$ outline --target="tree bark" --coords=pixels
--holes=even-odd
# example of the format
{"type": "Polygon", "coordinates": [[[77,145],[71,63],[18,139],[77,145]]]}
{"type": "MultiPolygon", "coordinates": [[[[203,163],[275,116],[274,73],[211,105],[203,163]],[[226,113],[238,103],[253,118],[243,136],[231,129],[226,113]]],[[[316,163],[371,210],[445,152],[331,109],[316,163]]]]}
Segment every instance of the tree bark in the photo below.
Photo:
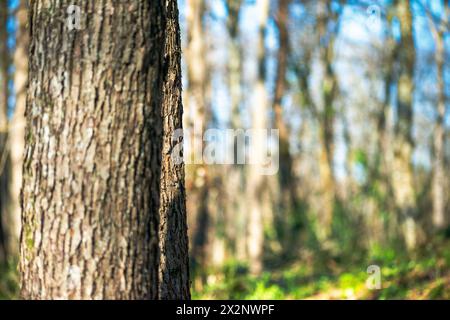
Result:
{"type": "Polygon", "coordinates": [[[27,97],[24,172],[22,199],[22,223],[20,264],[22,297],[29,299],[130,299],[189,298],[186,258],[187,251],[183,179],[183,166],[172,166],[165,152],[170,148],[172,130],[181,126],[179,47],[179,33],[175,0],[106,1],[31,1],[29,15],[30,37],[29,66],[29,84],[27,97]],[[81,9],[81,30],[68,30],[66,23],[68,5],[78,5],[81,9]]]}
{"type": "Polygon", "coordinates": [[[185,173],[184,163],[174,164],[170,156],[175,144],[181,142],[173,139],[173,131],[182,129],[183,109],[182,103],[181,48],[180,30],[178,20],[177,0],[166,0],[167,6],[166,29],[166,36],[164,64],[168,71],[165,75],[165,80],[163,88],[163,105],[162,109],[163,127],[162,167],[161,174],[160,219],[159,241],[160,245],[159,286],[159,299],[190,299],[189,265],[186,206],[185,173]]]}

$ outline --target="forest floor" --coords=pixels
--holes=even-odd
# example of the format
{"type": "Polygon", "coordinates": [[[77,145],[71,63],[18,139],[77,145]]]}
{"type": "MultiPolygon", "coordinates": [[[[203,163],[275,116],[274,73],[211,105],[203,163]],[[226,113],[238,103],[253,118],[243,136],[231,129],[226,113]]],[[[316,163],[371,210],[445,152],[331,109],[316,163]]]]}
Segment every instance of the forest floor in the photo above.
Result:
{"type": "Polygon", "coordinates": [[[18,281],[17,262],[12,262],[7,264],[0,264],[0,300],[4,300],[17,299],[19,290],[18,287],[18,281]]]}
{"type": "MultiPolygon", "coordinates": [[[[235,263],[229,263],[218,272],[212,273],[206,277],[206,285],[200,286],[197,278],[194,278],[193,299],[346,299],[450,299],[450,242],[446,241],[436,245],[430,245],[412,258],[403,257],[391,249],[379,249],[377,254],[370,259],[371,264],[380,265],[381,275],[381,290],[368,290],[366,283],[369,276],[367,272],[368,263],[354,264],[345,265],[345,263],[328,262],[324,269],[324,262],[316,263],[294,262],[284,266],[275,267],[265,272],[259,277],[248,276],[245,266],[235,263]]],[[[16,263],[12,263],[8,266],[0,266],[0,299],[16,299],[18,295],[18,280],[16,263]]]]}
{"type": "Polygon", "coordinates": [[[282,268],[268,271],[258,278],[249,276],[244,272],[244,268],[231,264],[222,272],[207,277],[207,285],[203,286],[195,285],[196,289],[193,293],[194,299],[319,299],[330,299],[334,300],[349,299],[383,300],[388,299],[450,299],[450,243],[442,243],[438,245],[430,245],[419,253],[413,254],[414,258],[408,258],[398,255],[392,250],[387,249],[379,250],[379,256],[373,259],[375,265],[380,266],[381,276],[380,289],[370,290],[366,283],[370,275],[367,272],[368,263],[350,266],[340,265],[333,262],[327,270],[319,271],[311,264],[296,262],[282,268]]]}

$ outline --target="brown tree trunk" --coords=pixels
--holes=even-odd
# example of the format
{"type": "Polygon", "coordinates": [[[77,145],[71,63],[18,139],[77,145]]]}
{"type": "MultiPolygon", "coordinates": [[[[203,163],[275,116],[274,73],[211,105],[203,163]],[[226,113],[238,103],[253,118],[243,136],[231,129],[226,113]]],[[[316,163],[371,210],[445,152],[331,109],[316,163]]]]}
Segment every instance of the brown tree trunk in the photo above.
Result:
{"type": "Polygon", "coordinates": [[[5,262],[7,258],[8,245],[7,245],[9,236],[6,227],[8,211],[7,206],[9,195],[8,185],[9,157],[8,128],[8,119],[7,115],[8,103],[8,86],[9,76],[8,72],[9,66],[9,54],[7,46],[8,33],[7,32],[8,6],[7,1],[2,1],[0,4],[0,263],[5,262]]]}
{"type": "Polygon", "coordinates": [[[289,142],[288,129],[283,119],[282,104],[282,100],[285,94],[287,65],[289,54],[289,40],[287,24],[288,24],[289,12],[288,12],[290,0],[280,0],[278,10],[276,17],[276,21],[278,29],[279,46],[277,54],[277,63],[276,76],[273,106],[275,118],[275,128],[279,130],[280,142],[280,179],[281,186],[285,188],[286,192],[292,185],[292,161],[289,150],[289,142]]]}
{"type": "Polygon", "coordinates": [[[412,136],[413,114],[414,78],[415,58],[415,48],[413,38],[413,22],[411,4],[409,0],[397,0],[396,4],[397,16],[400,23],[401,37],[398,54],[399,63],[398,86],[397,102],[398,118],[395,129],[393,166],[392,170],[393,176],[392,184],[394,189],[394,196],[397,210],[399,215],[402,232],[407,248],[412,249],[416,246],[417,238],[417,222],[416,224],[417,206],[414,185],[414,176],[412,164],[412,154],[414,149],[412,136]]]}
{"type": "MultiPolygon", "coordinates": [[[[234,164],[226,167],[223,179],[225,183],[226,201],[225,215],[226,235],[230,258],[234,257],[238,260],[245,261],[247,257],[246,242],[246,225],[245,205],[244,171],[242,165],[234,164]]],[[[228,14],[227,19],[227,26],[229,37],[228,56],[228,87],[230,98],[231,112],[230,129],[238,129],[242,128],[240,112],[240,108],[242,99],[242,79],[241,75],[242,65],[242,52],[240,40],[239,21],[242,0],[226,0],[228,14]]],[[[242,151],[237,143],[237,138],[233,142],[236,153],[242,151]]]]}
{"type": "MultiPolygon", "coordinates": [[[[187,15],[188,31],[188,41],[186,54],[188,70],[188,79],[187,100],[186,104],[189,109],[188,122],[189,128],[194,128],[194,132],[200,134],[193,137],[198,142],[202,142],[202,136],[205,130],[208,119],[207,110],[207,101],[208,81],[205,44],[205,34],[203,20],[205,9],[205,0],[189,0],[187,3],[188,11],[187,15]]],[[[209,254],[211,250],[211,228],[214,223],[209,208],[209,176],[207,167],[201,160],[201,163],[196,163],[189,172],[190,192],[188,199],[189,207],[188,211],[192,213],[191,217],[193,226],[191,233],[191,256],[194,267],[194,273],[200,271],[203,277],[204,275],[197,266],[204,267],[209,263],[209,254]]],[[[197,279],[200,279],[204,282],[205,278],[201,277],[197,279]]]]}
{"type": "Polygon", "coordinates": [[[186,261],[187,252],[182,167],[171,166],[163,152],[169,148],[171,131],[181,125],[179,46],[175,0],[145,0],[124,2],[90,1],[34,1],[30,3],[29,23],[30,29],[29,84],[27,97],[24,172],[22,199],[22,224],[20,265],[22,297],[29,299],[132,299],[187,298],[189,294],[186,261]],[[66,23],[68,5],[78,5],[81,9],[81,30],[68,30],[66,23]],[[175,279],[173,283],[168,281],[169,275],[175,279]]]}
{"type": "MultiPolygon", "coordinates": [[[[383,61],[383,99],[381,103],[380,108],[377,114],[376,124],[377,132],[376,141],[377,153],[373,168],[374,174],[374,179],[378,180],[380,184],[380,188],[384,199],[383,203],[379,203],[380,210],[391,212],[395,212],[395,202],[393,196],[393,191],[392,182],[390,178],[393,155],[393,149],[390,142],[392,138],[390,132],[392,121],[389,121],[388,114],[391,103],[392,93],[392,86],[394,82],[394,68],[399,46],[394,39],[392,34],[388,31],[385,47],[383,49],[385,54],[383,61]]],[[[386,240],[391,240],[395,241],[398,235],[398,218],[395,214],[389,218],[385,225],[387,234],[386,240]]],[[[391,8],[388,13],[387,29],[390,29],[393,17],[391,8]]]]}
{"type": "Polygon", "coordinates": [[[279,130],[279,149],[280,165],[278,181],[279,187],[279,202],[278,206],[281,213],[279,217],[282,231],[281,240],[284,248],[288,251],[295,242],[291,235],[289,223],[299,218],[290,219],[290,215],[296,214],[297,201],[296,184],[293,168],[293,160],[290,153],[289,130],[283,118],[283,112],[282,101],[285,95],[286,87],[286,75],[288,66],[289,52],[289,34],[288,30],[289,14],[289,5],[292,0],[280,0],[278,4],[278,10],[276,16],[276,22],[278,30],[279,47],[277,54],[277,63],[274,98],[273,104],[275,128],[279,130]]]}
{"type": "Polygon", "coordinates": [[[333,167],[334,155],[334,141],[335,103],[338,87],[337,79],[334,70],[333,62],[334,56],[334,45],[337,29],[332,31],[332,35],[328,30],[330,20],[334,20],[334,23],[338,25],[337,17],[333,18],[329,1],[321,0],[318,4],[319,6],[318,23],[317,27],[318,31],[318,40],[320,61],[323,69],[322,92],[322,99],[323,109],[319,114],[320,131],[321,151],[319,160],[323,205],[320,219],[321,223],[320,229],[318,235],[323,240],[327,239],[331,234],[331,229],[333,218],[334,205],[336,200],[335,179],[333,167]],[[328,37],[327,43],[323,42],[328,37]]]}
{"type": "Polygon", "coordinates": [[[165,74],[165,80],[163,90],[164,95],[162,107],[163,129],[163,136],[161,182],[159,244],[160,242],[159,289],[159,299],[190,299],[189,266],[186,206],[185,173],[184,163],[176,165],[170,155],[175,145],[181,141],[172,139],[174,131],[182,128],[183,111],[181,87],[182,83],[181,70],[181,49],[180,30],[178,20],[177,0],[166,0],[167,6],[165,56],[164,54],[164,66],[170,71],[165,74]]]}
{"type": "MultiPolygon", "coordinates": [[[[256,135],[251,141],[251,151],[254,155],[258,164],[253,164],[249,166],[247,185],[248,205],[248,220],[247,224],[248,232],[248,240],[247,240],[250,269],[251,273],[256,275],[261,273],[263,269],[264,235],[264,220],[265,216],[264,212],[271,206],[268,196],[268,192],[267,177],[262,174],[260,169],[263,162],[264,152],[263,147],[266,143],[261,136],[256,135]]],[[[269,10],[269,0],[259,0],[257,3],[259,14],[258,46],[257,53],[258,70],[256,82],[254,90],[254,100],[251,112],[252,116],[252,129],[260,130],[268,128],[268,98],[267,91],[265,87],[266,71],[265,63],[266,59],[265,40],[269,10]]]]}
{"type": "Polygon", "coordinates": [[[16,44],[14,56],[14,62],[15,70],[14,77],[15,99],[16,103],[13,117],[9,129],[10,151],[10,157],[11,161],[9,187],[10,197],[8,207],[8,221],[10,238],[9,245],[11,251],[16,257],[19,252],[20,222],[21,209],[20,208],[20,192],[22,184],[22,173],[24,145],[25,119],[24,115],[26,102],[26,90],[28,75],[28,45],[29,39],[27,29],[27,6],[25,0],[22,0],[16,12],[17,29],[16,34],[16,44]]]}

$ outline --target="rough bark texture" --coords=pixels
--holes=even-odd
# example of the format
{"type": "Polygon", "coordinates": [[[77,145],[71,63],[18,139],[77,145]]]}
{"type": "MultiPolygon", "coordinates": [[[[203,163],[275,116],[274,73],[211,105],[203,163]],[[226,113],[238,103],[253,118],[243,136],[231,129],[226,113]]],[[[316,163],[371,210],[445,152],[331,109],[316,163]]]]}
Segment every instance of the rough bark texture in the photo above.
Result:
{"type": "Polygon", "coordinates": [[[22,222],[20,267],[22,296],[29,299],[132,299],[187,298],[186,239],[182,167],[172,167],[162,152],[167,151],[172,129],[179,126],[181,108],[180,97],[178,33],[175,2],[170,0],[111,1],[42,1],[30,2],[29,24],[30,28],[29,79],[26,113],[27,124],[22,199],[22,222]],[[81,6],[81,30],[69,30],[66,24],[68,5],[81,6]],[[173,287],[168,281],[168,274],[174,277],[173,287]],[[161,176],[171,180],[161,182],[161,176]]]}
{"type": "Polygon", "coordinates": [[[176,0],[167,0],[166,43],[164,61],[165,65],[169,71],[166,76],[164,87],[163,115],[163,140],[161,182],[160,227],[159,233],[160,243],[160,252],[159,299],[190,299],[189,282],[188,243],[187,232],[186,201],[184,164],[175,165],[170,156],[175,144],[181,142],[173,140],[172,133],[176,130],[182,128],[181,60],[181,46],[177,4],[176,0]]]}

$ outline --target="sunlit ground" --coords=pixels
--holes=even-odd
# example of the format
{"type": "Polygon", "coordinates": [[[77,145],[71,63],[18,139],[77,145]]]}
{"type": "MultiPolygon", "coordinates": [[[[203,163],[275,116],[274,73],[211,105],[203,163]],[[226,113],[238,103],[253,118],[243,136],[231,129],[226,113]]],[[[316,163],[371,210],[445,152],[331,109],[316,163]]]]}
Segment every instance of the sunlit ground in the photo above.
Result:
{"type": "Polygon", "coordinates": [[[368,264],[348,265],[343,261],[339,263],[331,260],[326,263],[307,263],[296,262],[284,267],[268,271],[258,278],[252,277],[247,275],[245,266],[234,263],[230,263],[220,271],[208,276],[208,284],[193,292],[193,299],[382,299],[450,299],[450,260],[449,241],[438,246],[430,244],[420,252],[411,255],[416,257],[410,259],[395,253],[393,250],[380,248],[372,253],[371,263],[380,266],[381,272],[381,290],[368,290],[366,283],[369,276],[367,272],[368,264]]]}

